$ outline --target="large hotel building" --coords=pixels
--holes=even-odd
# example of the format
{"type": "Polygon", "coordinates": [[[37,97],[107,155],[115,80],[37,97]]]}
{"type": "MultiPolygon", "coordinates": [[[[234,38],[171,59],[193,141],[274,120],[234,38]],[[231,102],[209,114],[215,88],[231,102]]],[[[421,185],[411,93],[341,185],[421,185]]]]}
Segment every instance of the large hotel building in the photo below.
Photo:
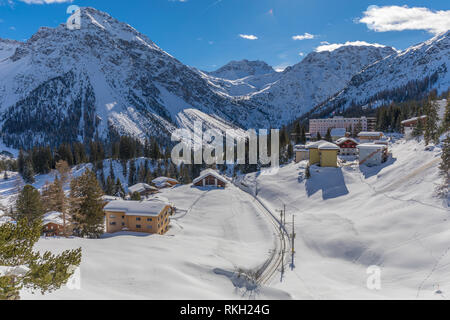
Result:
{"type": "Polygon", "coordinates": [[[357,118],[346,118],[339,116],[334,117],[326,119],[311,119],[309,125],[311,137],[315,137],[319,132],[322,137],[326,135],[329,129],[342,128],[349,130],[355,131],[355,128],[357,128],[361,131],[375,131],[376,125],[376,118],[365,117],[357,118]]]}

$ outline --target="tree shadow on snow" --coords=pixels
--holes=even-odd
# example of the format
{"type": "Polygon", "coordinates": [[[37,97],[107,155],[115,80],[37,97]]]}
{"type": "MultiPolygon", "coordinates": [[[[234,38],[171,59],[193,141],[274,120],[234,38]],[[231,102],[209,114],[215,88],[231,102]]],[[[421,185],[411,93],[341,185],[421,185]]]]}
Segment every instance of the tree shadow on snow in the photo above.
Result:
{"type": "Polygon", "coordinates": [[[306,180],[306,189],[308,197],[312,196],[321,190],[323,199],[324,200],[332,199],[344,196],[349,194],[341,168],[329,168],[311,167],[311,178],[306,180]]]}

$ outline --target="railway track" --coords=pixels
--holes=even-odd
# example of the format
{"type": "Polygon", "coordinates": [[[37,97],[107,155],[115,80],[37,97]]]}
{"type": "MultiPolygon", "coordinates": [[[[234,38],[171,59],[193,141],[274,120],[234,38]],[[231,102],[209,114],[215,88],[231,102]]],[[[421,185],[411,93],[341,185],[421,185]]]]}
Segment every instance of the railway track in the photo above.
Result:
{"type": "Polygon", "coordinates": [[[262,201],[242,188],[240,184],[235,183],[235,186],[243,192],[248,197],[252,198],[252,201],[262,214],[268,217],[271,224],[273,226],[274,232],[277,236],[276,246],[270,257],[257,272],[257,284],[262,285],[269,285],[277,273],[281,271],[283,265],[285,264],[287,257],[286,253],[289,248],[290,244],[288,233],[284,226],[282,226],[276,215],[261,202],[262,201]]]}

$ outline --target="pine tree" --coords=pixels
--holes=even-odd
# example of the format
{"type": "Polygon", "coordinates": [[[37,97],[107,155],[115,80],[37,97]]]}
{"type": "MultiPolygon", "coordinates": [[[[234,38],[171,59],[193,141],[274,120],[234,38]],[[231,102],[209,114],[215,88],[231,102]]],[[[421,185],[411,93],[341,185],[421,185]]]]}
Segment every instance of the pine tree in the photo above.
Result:
{"type": "Polygon", "coordinates": [[[306,135],[306,131],[305,127],[302,127],[300,142],[302,144],[306,144],[307,140],[306,135]]]}
{"type": "Polygon", "coordinates": [[[130,199],[133,201],[141,201],[141,197],[140,193],[136,192],[135,192],[130,195],[130,199]]]}
{"type": "Polygon", "coordinates": [[[8,173],[7,170],[5,170],[3,179],[5,180],[5,181],[9,179],[8,173]]]}
{"type": "Polygon", "coordinates": [[[331,129],[330,127],[327,131],[327,133],[325,137],[325,140],[331,142],[332,142],[331,129]]]}
{"type": "Polygon", "coordinates": [[[449,192],[450,180],[450,135],[447,135],[447,136],[443,142],[442,151],[442,161],[440,165],[440,174],[443,178],[443,183],[441,187],[439,188],[441,193],[445,196],[447,196],[449,192]]]}
{"type": "Polygon", "coordinates": [[[105,193],[106,195],[113,196],[115,195],[115,186],[114,181],[113,181],[111,176],[108,176],[107,180],[106,178],[105,193]]]}
{"type": "Polygon", "coordinates": [[[70,225],[68,219],[69,221],[68,209],[69,203],[64,191],[64,187],[69,180],[70,180],[70,176],[71,172],[69,165],[66,161],[60,160],[55,164],[56,172],[56,178],[54,183],[55,185],[55,199],[60,212],[62,213],[63,223],[63,233],[66,238],[68,236],[72,233],[70,225]]]}
{"type": "Polygon", "coordinates": [[[132,186],[135,184],[136,178],[136,164],[134,159],[131,159],[129,165],[128,182],[128,186],[132,186]]]}
{"type": "Polygon", "coordinates": [[[68,281],[75,269],[81,263],[81,248],[75,250],[65,251],[58,255],[54,255],[49,252],[42,253],[33,252],[33,247],[40,237],[42,227],[40,221],[36,221],[32,223],[26,220],[19,220],[17,224],[7,223],[0,226],[0,266],[4,266],[9,267],[15,271],[19,268],[23,270],[22,274],[16,272],[12,272],[0,275],[0,300],[20,300],[20,290],[25,288],[34,291],[39,291],[43,294],[57,290],[68,281]]]}
{"type": "Polygon", "coordinates": [[[418,138],[416,137],[421,137],[423,134],[424,129],[423,127],[423,123],[422,118],[421,120],[419,116],[419,119],[416,126],[414,128],[412,132],[412,136],[418,138]]]}
{"type": "Polygon", "coordinates": [[[29,158],[25,160],[22,177],[26,183],[34,183],[35,181],[34,174],[35,176],[35,174],[31,159],[29,159],[29,158]]]}
{"type": "Polygon", "coordinates": [[[36,221],[42,221],[44,213],[44,209],[39,191],[30,185],[26,185],[22,190],[19,195],[16,201],[16,220],[27,219],[29,223],[33,223],[36,221]]]}
{"type": "Polygon", "coordinates": [[[94,172],[87,170],[84,174],[79,177],[72,180],[71,183],[70,204],[71,212],[79,234],[82,237],[97,238],[104,233],[104,223],[103,202],[102,200],[103,192],[101,188],[94,172]]]}
{"type": "Polygon", "coordinates": [[[426,117],[425,128],[425,132],[424,136],[426,145],[430,144],[430,142],[438,143],[439,136],[438,127],[438,107],[436,102],[430,99],[427,103],[425,107],[425,111],[427,118],[426,117]]]}
{"type": "Polygon", "coordinates": [[[317,135],[317,139],[318,141],[322,140],[322,138],[320,132],[318,132],[317,135]]]}
{"type": "Polygon", "coordinates": [[[447,103],[443,120],[442,119],[442,124],[441,133],[444,133],[450,130],[450,93],[447,99],[447,103]]]}
{"type": "Polygon", "coordinates": [[[118,197],[124,198],[126,194],[119,178],[118,177],[115,186],[115,193],[114,195],[118,197]]]}

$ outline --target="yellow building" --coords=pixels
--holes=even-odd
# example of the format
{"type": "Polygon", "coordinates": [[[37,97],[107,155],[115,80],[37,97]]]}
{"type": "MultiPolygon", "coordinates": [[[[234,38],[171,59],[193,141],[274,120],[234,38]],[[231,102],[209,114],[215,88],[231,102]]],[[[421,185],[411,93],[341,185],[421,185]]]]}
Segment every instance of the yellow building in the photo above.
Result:
{"type": "Polygon", "coordinates": [[[311,166],[316,164],[322,167],[338,167],[338,163],[337,159],[340,148],[336,144],[321,140],[307,145],[307,149],[309,150],[309,162],[311,166]]]}
{"type": "Polygon", "coordinates": [[[130,201],[119,200],[108,203],[104,208],[106,219],[106,233],[113,233],[123,231],[128,231],[155,234],[164,234],[168,231],[170,222],[170,216],[173,212],[173,207],[166,202],[158,200],[144,201],[130,201]]]}
{"type": "Polygon", "coordinates": [[[297,163],[298,163],[305,160],[309,160],[309,151],[306,147],[305,145],[296,145],[294,148],[295,156],[296,154],[295,161],[297,163]]]}

